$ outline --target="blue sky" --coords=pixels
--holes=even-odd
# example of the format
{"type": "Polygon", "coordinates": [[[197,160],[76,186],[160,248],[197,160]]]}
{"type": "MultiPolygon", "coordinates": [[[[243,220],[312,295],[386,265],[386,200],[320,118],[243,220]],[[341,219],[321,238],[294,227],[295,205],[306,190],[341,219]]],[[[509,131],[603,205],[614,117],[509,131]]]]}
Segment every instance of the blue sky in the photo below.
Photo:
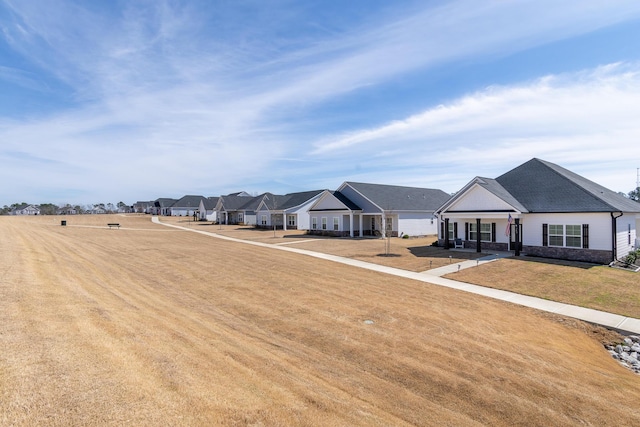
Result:
{"type": "Polygon", "coordinates": [[[260,0],[250,1],[64,1],[0,0],[0,205],[15,203],[115,203],[196,194],[214,196],[239,191],[284,193],[337,187],[346,180],[435,188],[454,193],[475,176],[496,177],[534,157],[554,162],[618,192],[634,190],[640,155],[640,11],[639,1],[474,1],[329,1],[260,0]]]}

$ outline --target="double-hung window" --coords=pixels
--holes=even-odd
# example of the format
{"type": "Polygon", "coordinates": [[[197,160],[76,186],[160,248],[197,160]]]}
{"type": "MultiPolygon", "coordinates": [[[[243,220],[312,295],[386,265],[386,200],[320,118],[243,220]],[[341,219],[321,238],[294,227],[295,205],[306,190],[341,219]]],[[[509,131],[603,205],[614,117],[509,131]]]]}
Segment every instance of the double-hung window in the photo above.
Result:
{"type": "Polygon", "coordinates": [[[316,230],[317,228],[317,217],[312,217],[311,226],[312,230],[316,230]]]}
{"type": "Polygon", "coordinates": [[[339,229],[339,218],[337,217],[333,217],[333,229],[334,231],[338,231],[339,229]]]}
{"type": "Polygon", "coordinates": [[[322,217],[321,221],[322,225],[322,230],[327,230],[327,219],[326,217],[322,217]]]}
{"type": "Polygon", "coordinates": [[[287,215],[287,225],[291,227],[295,226],[296,224],[296,216],[294,215],[287,215]]]}
{"type": "MultiPolygon", "coordinates": [[[[480,223],[480,241],[491,242],[492,240],[492,228],[491,223],[480,223]]],[[[469,223],[469,237],[471,241],[477,240],[477,223],[469,223]]],[[[450,231],[450,236],[453,236],[453,231],[450,231]]],[[[449,224],[451,230],[452,224],[449,224]]]]}
{"type": "Polygon", "coordinates": [[[583,241],[582,230],[584,226],[579,225],[548,224],[548,242],[549,246],[583,248],[583,241]]]}
{"type": "Polygon", "coordinates": [[[549,224],[549,246],[556,246],[560,247],[564,246],[564,225],[549,224]]]}
{"type": "Polygon", "coordinates": [[[267,225],[267,215],[261,215],[261,225],[267,225]]]}
{"type": "Polygon", "coordinates": [[[582,238],[581,233],[582,225],[566,225],[566,241],[565,245],[568,247],[572,247],[581,248],[582,246],[582,238]]]}

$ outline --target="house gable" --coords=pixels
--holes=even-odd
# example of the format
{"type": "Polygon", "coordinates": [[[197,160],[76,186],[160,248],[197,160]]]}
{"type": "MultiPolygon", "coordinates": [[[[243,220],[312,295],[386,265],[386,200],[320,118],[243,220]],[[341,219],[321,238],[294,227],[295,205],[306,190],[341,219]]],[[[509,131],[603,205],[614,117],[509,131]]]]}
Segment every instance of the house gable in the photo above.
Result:
{"type": "Polygon", "coordinates": [[[457,212],[516,212],[516,208],[499,197],[480,184],[476,183],[469,188],[464,194],[457,198],[448,206],[446,211],[450,213],[457,212]]]}
{"type": "Polygon", "coordinates": [[[310,207],[309,211],[348,211],[359,210],[361,209],[339,192],[332,192],[327,190],[323,192],[319,199],[310,207]]]}

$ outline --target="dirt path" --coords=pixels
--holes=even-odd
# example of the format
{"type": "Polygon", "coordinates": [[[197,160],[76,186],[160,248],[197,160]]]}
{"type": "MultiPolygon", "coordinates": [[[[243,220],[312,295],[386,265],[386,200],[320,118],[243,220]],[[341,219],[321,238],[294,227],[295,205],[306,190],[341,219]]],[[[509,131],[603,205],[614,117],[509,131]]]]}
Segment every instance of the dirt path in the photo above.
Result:
{"type": "Polygon", "coordinates": [[[576,322],[570,328],[528,309],[332,263],[172,230],[151,224],[148,217],[117,217],[123,228],[108,230],[104,216],[70,218],[68,227],[60,227],[59,218],[0,218],[0,425],[513,425],[628,424],[639,422],[640,379],[615,363],[592,335],[594,330],[576,322]]]}

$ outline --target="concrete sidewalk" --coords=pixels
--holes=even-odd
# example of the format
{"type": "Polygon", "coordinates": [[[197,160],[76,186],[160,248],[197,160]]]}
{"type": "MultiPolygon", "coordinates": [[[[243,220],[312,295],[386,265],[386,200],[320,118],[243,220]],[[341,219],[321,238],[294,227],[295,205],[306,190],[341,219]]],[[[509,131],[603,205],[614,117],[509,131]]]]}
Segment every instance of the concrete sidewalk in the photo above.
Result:
{"type": "Polygon", "coordinates": [[[452,263],[448,265],[441,267],[429,270],[424,271],[423,274],[427,274],[435,276],[443,276],[447,274],[454,273],[459,271],[465,269],[478,266],[486,263],[495,261],[499,259],[512,256],[512,253],[506,253],[502,252],[500,253],[493,254],[474,260],[469,260],[461,262],[452,263]]]}
{"type": "Polygon", "coordinates": [[[441,270],[435,274],[427,272],[414,272],[380,265],[338,256],[289,247],[250,241],[224,236],[218,234],[160,222],[158,217],[154,216],[152,222],[166,226],[231,241],[304,255],[383,273],[411,279],[426,283],[450,288],[545,311],[570,317],[618,330],[623,333],[640,334],[640,320],[615,314],[600,311],[523,295],[515,293],[466,283],[440,277],[442,275],[458,271],[458,265],[468,268],[484,263],[494,261],[500,258],[500,254],[487,256],[481,259],[452,264],[435,270],[441,270]],[[447,271],[451,267],[453,271],[447,271]]]}

